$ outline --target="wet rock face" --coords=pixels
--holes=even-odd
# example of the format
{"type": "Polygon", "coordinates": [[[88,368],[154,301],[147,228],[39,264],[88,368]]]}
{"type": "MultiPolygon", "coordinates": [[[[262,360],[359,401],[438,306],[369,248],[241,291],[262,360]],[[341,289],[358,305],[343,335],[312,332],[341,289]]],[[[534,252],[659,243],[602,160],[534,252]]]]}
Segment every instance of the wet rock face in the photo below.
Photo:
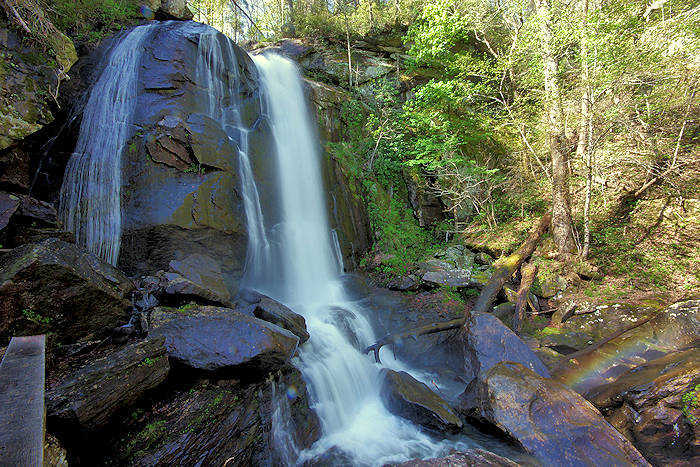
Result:
{"type": "Polygon", "coordinates": [[[517,467],[519,464],[491,452],[480,449],[470,449],[463,451],[456,451],[445,457],[421,460],[422,459],[413,460],[399,464],[393,464],[393,467],[450,467],[459,466],[472,467],[486,466],[509,467],[517,467]]]}
{"type": "Polygon", "coordinates": [[[176,390],[167,401],[153,405],[150,418],[141,423],[140,427],[123,430],[114,450],[118,452],[117,464],[146,465],[283,465],[276,456],[275,445],[280,441],[273,422],[274,412],[280,405],[280,396],[287,399],[291,436],[297,449],[302,450],[311,446],[319,437],[321,432],[319,420],[311,409],[305,384],[298,370],[286,365],[274,378],[274,383],[262,382],[246,385],[224,380],[215,384],[205,383],[183,390],[176,390]]]}
{"type": "Polygon", "coordinates": [[[47,415],[50,422],[70,430],[77,426],[89,430],[101,427],[108,423],[112,415],[120,409],[131,405],[149,390],[157,386],[164,381],[170,369],[163,338],[145,340],[131,344],[116,352],[89,363],[53,386],[47,394],[47,415]]]}
{"type": "Polygon", "coordinates": [[[428,428],[441,432],[450,432],[455,433],[460,431],[462,427],[462,422],[446,401],[436,394],[426,385],[405,372],[398,372],[387,369],[381,369],[382,383],[381,393],[387,404],[388,409],[395,414],[413,421],[428,428]]]}
{"type": "Polygon", "coordinates": [[[649,320],[588,353],[566,360],[565,365],[554,373],[555,378],[580,393],[585,393],[603,384],[611,382],[635,366],[654,360],[693,344],[700,333],[700,300],[690,300],[672,305],[654,316],[649,320]]]}
{"type": "MultiPolygon", "coordinates": [[[[372,246],[372,237],[369,219],[363,199],[364,189],[360,181],[354,178],[340,162],[332,158],[327,151],[323,151],[322,166],[325,188],[327,195],[329,218],[331,225],[337,232],[342,253],[348,270],[356,269],[362,257],[372,246]]],[[[307,79],[305,80],[308,97],[315,111],[322,148],[328,142],[339,142],[343,136],[339,127],[342,105],[349,97],[345,90],[329,85],[307,79]]],[[[280,51],[298,62],[300,57],[285,49],[280,51]]],[[[292,47],[294,43],[290,41],[285,41],[281,44],[291,44],[287,47],[292,47]]]]}
{"type": "Polygon", "coordinates": [[[111,328],[127,322],[130,306],[130,294],[134,286],[122,272],[91,254],[77,248],[73,245],[56,239],[49,239],[41,243],[25,245],[15,249],[0,258],[0,338],[5,341],[12,335],[23,335],[43,333],[53,330],[60,330],[56,337],[63,343],[74,342],[79,339],[94,335],[101,335],[111,328]]]}
{"type": "Polygon", "coordinates": [[[494,367],[480,379],[474,387],[473,406],[460,409],[468,416],[494,426],[516,441],[537,459],[547,465],[649,465],[633,445],[604,419],[595,407],[578,394],[551,379],[541,377],[519,363],[502,362],[494,367]]]}
{"type": "Polygon", "coordinates": [[[700,417],[700,406],[691,404],[692,392],[700,383],[700,348],[696,347],[691,349],[672,353],[666,356],[642,365],[624,373],[613,382],[593,389],[585,394],[586,398],[602,411],[608,421],[631,441],[647,459],[656,465],[669,465],[673,463],[685,462],[689,465],[697,465],[700,461],[697,443],[697,421],[700,417]],[[694,424],[690,417],[696,419],[694,424]]]}
{"type": "Polygon", "coordinates": [[[164,337],[169,356],[180,363],[196,369],[209,371],[234,369],[251,374],[247,376],[266,374],[277,369],[287,362],[296,350],[299,339],[288,331],[275,325],[240,312],[225,308],[192,305],[178,309],[158,308],[152,312],[149,336],[156,337],[164,337]]]}
{"type": "MultiPolygon", "coordinates": [[[[123,222],[122,245],[119,266],[130,274],[152,274],[159,270],[168,270],[172,261],[182,262],[193,254],[206,255],[213,259],[224,278],[224,285],[229,296],[236,293],[244,265],[247,239],[244,211],[240,195],[239,148],[242,143],[230,135],[207,107],[207,88],[198,85],[197,64],[200,34],[213,31],[208,26],[191,22],[170,22],[160,24],[146,45],[140,73],[134,135],[123,155],[123,179],[122,198],[123,222]]],[[[237,105],[244,125],[250,129],[248,151],[256,176],[262,184],[274,175],[272,171],[257,169],[268,166],[271,153],[269,126],[263,124],[257,71],[252,61],[243,50],[233,45],[236,63],[226,63],[221,68],[230,72],[212,78],[222,81],[226,90],[237,69],[239,96],[225,95],[216,113],[237,105]]],[[[216,37],[222,47],[229,47],[229,39],[218,33],[216,37]]],[[[272,199],[261,195],[261,201],[272,205],[272,199]]]]}

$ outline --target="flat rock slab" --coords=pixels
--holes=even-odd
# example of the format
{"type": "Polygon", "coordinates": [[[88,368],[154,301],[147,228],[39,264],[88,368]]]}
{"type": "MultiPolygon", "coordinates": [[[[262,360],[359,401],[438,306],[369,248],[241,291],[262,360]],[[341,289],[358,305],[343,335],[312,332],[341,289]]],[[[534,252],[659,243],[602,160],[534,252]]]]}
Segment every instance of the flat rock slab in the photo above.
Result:
{"type": "Polygon", "coordinates": [[[285,363],[295,352],[299,341],[298,337],[283,328],[235,310],[220,307],[191,305],[180,309],[158,307],[152,314],[150,335],[154,337],[164,337],[169,356],[179,362],[192,368],[210,371],[237,368],[266,373],[272,371],[285,363]]]}
{"type": "Polygon", "coordinates": [[[45,426],[44,411],[45,361],[45,336],[13,337],[0,363],[0,465],[25,466],[43,466],[43,450],[45,426]]]}
{"type": "Polygon", "coordinates": [[[693,447],[697,440],[697,423],[691,422],[691,418],[700,419],[700,406],[688,403],[688,396],[700,383],[700,347],[679,351],[637,367],[624,373],[614,382],[595,388],[584,396],[602,411],[608,421],[629,439],[633,441],[642,454],[656,465],[674,465],[686,463],[690,465],[700,465],[700,452],[693,447]]]}
{"type": "Polygon", "coordinates": [[[386,400],[389,411],[423,426],[442,432],[456,433],[462,429],[462,422],[446,401],[431,390],[428,386],[414,378],[409,374],[403,371],[399,372],[388,369],[382,369],[381,374],[383,380],[381,390],[382,397],[386,400]]]}
{"type": "Polygon", "coordinates": [[[129,345],[113,353],[87,364],[65,379],[55,384],[47,394],[47,413],[48,417],[69,428],[77,425],[86,429],[93,429],[105,426],[115,412],[134,403],[147,391],[154,388],[164,381],[170,369],[163,338],[149,338],[129,345]]]}
{"type": "Polygon", "coordinates": [[[589,466],[618,465],[650,465],[630,442],[606,421],[595,407],[581,396],[563,385],[549,378],[542,378],[521,364],[504,362],[495,366],[479,380],[475,387],[474,406],[464,411],[465,415],[494,426],[516,441],[529,453],[545,465],[589,466]]]}

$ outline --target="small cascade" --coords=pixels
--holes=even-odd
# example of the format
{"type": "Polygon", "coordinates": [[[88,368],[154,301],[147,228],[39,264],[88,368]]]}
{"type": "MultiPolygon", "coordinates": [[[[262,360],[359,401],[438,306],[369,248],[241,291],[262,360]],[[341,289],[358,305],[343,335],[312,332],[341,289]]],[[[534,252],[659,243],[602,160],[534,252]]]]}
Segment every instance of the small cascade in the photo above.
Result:
{"type": "Polygon", "coordinates": [[[243,281],[247,283],[256,280],[256,274],[267,269],[270,246],[267,238],[261,206],[251,164],[248,155],[248,131],[241,118],[239,97],[240,93],[240,82],[238,62],[232,43],[214,29],[200,35],[196,68],[197,83],[205,98],[208,115],[219,122],[233,144],[238,147],[238,167],[241,180],[241,189],[248,232],[248,245],[245,269],[247,276],[243,281]]]}
{"type": "MultiPolygon", "coordinates": [[[[329,229],[317,143],[318,139],[306,105],[300,76],[293,62],[276,55],[254,56],[264,87],[270,122],[275,142],[282,213],[280,223],[271,229],[274,242],[272,265],[283,272],[283,280],[263,280],[251,285],[284,303],[305,317],[311,339],[302,346],[295,364],[301,370],[323,430],[323,436],[312,448],[301,453],[297,462],[303,462],[334,448],[350,458],[355,465],[377,465],[420,457],[436,456],[456,445],[433,439],[409,421],[393,415],[385,408],[380,393],[380,367],[359,350],[375,341],[375,336],[362,308],[348,299],[341,282],[340,255],[337,234],[329,229]]],[[[383,360],[393,362],[388,354],[383,360]]]]}
{"type": "Polygon", "coordinates": [[[121,214],[121,166],[123,150],[133,132],[132,123],[137,97],[138,74],[145,42],[157,24],[150,24],[134,28],[111,50],[105,67],[92,89],[84,111],[77,144],[74,152],[67,165],[60,195],[59,217],[66,229],[75,233],[76,242],[111,264],[116,265],[120,248],[122,223],[121,214]]]}

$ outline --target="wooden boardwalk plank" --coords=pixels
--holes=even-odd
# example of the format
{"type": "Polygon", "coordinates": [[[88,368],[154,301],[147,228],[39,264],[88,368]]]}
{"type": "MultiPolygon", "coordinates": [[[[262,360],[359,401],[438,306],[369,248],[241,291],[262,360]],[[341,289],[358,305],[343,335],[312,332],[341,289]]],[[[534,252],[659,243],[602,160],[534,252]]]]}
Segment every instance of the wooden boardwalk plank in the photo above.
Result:
{"type": "Polygon", "coordinates": [[[45,429],[44,389],[45,385],[45,336],[13,337],[0,364],[0,466],[10,465],[15,466],[43,466],[43,448],[45,429]]]}

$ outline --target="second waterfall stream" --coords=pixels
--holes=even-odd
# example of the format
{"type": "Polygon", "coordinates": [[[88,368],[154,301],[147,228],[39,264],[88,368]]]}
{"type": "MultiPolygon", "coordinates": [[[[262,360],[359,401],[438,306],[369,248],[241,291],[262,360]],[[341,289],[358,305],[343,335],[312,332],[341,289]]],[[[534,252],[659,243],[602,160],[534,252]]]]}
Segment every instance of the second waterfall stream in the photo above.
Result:
{"type": "Polygon", "coordinates": [[[260,73],[267,113],[274,137],[281,208],[281,222],[271,228],[272,257],[267,265],[275,271],[275,275],[253,274],[253,276],[270,278],[250,286],[288,305],[305,318],[311,338],[300,350],[296,365],[302,372],[308,386],[315,410],[321,420],[323,436],[310,450],[300,453],[299,462],[315,457],[333,448],[355,465],[377,465],[419,457],[433,457],[450,449],[447,443],[434,440],[410,422],[391,414],[385,407],[380,396],[380,367],[355,347],[341,321],[345,322],[361,348],[371,344],[376,337],[361,308],[349,300],[341,283],[337,256],[327,215],[317,136],[305,99],[301,76],[292,62],[278,55],[261,55],[253,57],[260,73]]]}

